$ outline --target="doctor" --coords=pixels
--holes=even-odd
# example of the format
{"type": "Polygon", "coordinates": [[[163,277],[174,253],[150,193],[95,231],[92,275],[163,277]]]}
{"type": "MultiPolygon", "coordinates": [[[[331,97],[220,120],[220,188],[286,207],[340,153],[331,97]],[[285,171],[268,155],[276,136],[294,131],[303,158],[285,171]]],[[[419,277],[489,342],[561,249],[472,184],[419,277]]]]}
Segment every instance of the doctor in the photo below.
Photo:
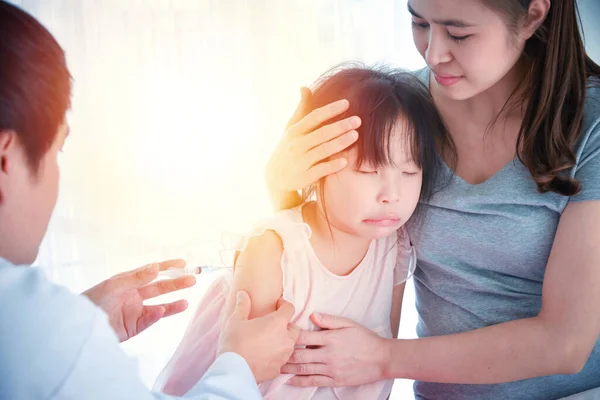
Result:
{"type": "MultiPolygon", "coordinates": [[[[164,394],[151,393],[138,378],[133,362],[122,351],[118,343],[139,333],[163,317],[183,311],[187,305],[184,301],[156,306],[143,306],[143,300],[194,285],[194,278],[188,277],[151,284],[161,269],[184,266],[184,261],[177,260],[154,264],[116,276],[78,296],[48,281],[38,268],[26,268],[35,260],[57,198],[59,177],[57,157],[69,133],[64,116],[70,105],[71,78],[66,65],[64,52],[49,32],[31,16],[14,6],[0,0],[0,399],[137,399],[169,399],[164,394]]],[[[235,311],[226,324],[222,335],[218,358],[204,377],[185,397],[192,399],[261,399],[256,383],[276,376],[291,354],[299,332],[289,321],[293,314],[293,306],[282,300],[277,311],[262,318],[249,320],[250,300],[246,293],[240,291],[235,311]]]]}

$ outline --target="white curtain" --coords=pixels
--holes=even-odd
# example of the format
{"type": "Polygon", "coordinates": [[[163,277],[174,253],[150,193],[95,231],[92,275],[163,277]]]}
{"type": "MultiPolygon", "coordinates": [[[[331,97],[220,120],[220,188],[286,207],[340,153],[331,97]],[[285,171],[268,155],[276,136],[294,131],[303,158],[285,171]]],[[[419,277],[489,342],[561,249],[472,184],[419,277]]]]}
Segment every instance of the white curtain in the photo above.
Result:
{"type": "MultiPolygon", "coordinates": [[[[383,62],[414,70],[424,65],[412,42],[406,0],[13,0],[37,17],[51,30],[66,51],[74,82],[73,110],[68,115],[71,131],[62,160],[61,196],[37,263],[47,269],[48,276],[78,292],[118,272],[160,259],[183,257],[192,263],[217,263],[221,232],[243,232],[249,225],[271,212],[263,181],[265,163],[299,97],[299,87],[315,80],[322,72],[343,61],[383,62]]],[[[181,337],[190,312],[167,320],[124,345],[127,351],[138,358],[142,378],[150,385],[181,337]]],[[[404,308],[401,336],[414,336],[414,302],[409,289],[404,308]]],[[[198,286],[184,293],[193,307],[209,279],[204,276],[198,286]]],[[[402,380],[395,386],[393,398],[409,398],[411,384],[402,380]]]]}

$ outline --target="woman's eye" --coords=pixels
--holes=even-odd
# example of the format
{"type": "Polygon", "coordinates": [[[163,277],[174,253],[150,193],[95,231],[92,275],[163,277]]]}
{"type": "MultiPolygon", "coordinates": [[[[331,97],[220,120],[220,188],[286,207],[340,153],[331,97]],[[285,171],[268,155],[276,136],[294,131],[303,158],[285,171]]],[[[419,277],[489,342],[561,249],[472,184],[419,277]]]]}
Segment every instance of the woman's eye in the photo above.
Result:
{"type": "Polygon", "coordinates": [[[412,23],[412,25],[414,28],[425,29],[429,27],[429,24],[424,22],[418,22],[413,20],[412,23]]]}
{"type": "Polygon", "coordinates": [[[472,35],[457,36],[451,35],[450,33],[448,34],[451,39],[456,42],[461,42],[468,38],[468,37],[472,35]]]}

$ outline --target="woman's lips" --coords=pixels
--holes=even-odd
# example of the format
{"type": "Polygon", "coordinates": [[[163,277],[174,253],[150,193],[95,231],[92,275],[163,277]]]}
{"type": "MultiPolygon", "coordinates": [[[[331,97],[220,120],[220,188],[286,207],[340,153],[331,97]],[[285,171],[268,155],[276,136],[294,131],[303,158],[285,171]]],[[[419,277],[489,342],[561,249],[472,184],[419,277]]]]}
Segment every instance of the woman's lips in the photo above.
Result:
{"type": "Polygon", "coordinates": [[[436,81],[439,84],[443,86],[451,86],[455,84],[463,78],[461,76],[443,75],[439,75],[434,73],[434,77],[436,81]]]}

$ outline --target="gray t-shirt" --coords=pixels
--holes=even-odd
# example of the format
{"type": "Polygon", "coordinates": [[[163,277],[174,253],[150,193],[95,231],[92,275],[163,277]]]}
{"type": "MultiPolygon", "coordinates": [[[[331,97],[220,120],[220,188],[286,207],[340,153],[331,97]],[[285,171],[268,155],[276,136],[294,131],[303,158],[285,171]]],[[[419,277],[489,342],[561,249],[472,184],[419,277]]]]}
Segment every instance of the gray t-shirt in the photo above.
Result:
{"type": "MultiPolygon", "coordinates": [[[[412,226],[411,235],[417,249],[418,261],[414,282],[419,320],[416,333],[421,337],[447,335],[537,315],[541,309],[542,285],[547,262],[561,214],[569,202],[600,200],[600,88],[589,88],[585,105],[583,133],[576,148],[577,164],[572,173],[583,184],[580,194],[570,198],[551,193],[540,194],[528,171],[521,162],[515,159],[487,181],[477,185],[469,184],[457,176],[425,206],[425,217],[422,226],[412,226]]],[[[600,340],[596,345],[584,369],[576,375],[559,375],[493,385],[463,385],[416,382],[414,386],[416,399],[455,399],[516,400],[555,399],[600,386],[600,340]]],[[[416,72],[429,87],[429,69],[416,72]]],[[[451,170],[444,165],[445,172],[451,175],[451,170]]]]}

